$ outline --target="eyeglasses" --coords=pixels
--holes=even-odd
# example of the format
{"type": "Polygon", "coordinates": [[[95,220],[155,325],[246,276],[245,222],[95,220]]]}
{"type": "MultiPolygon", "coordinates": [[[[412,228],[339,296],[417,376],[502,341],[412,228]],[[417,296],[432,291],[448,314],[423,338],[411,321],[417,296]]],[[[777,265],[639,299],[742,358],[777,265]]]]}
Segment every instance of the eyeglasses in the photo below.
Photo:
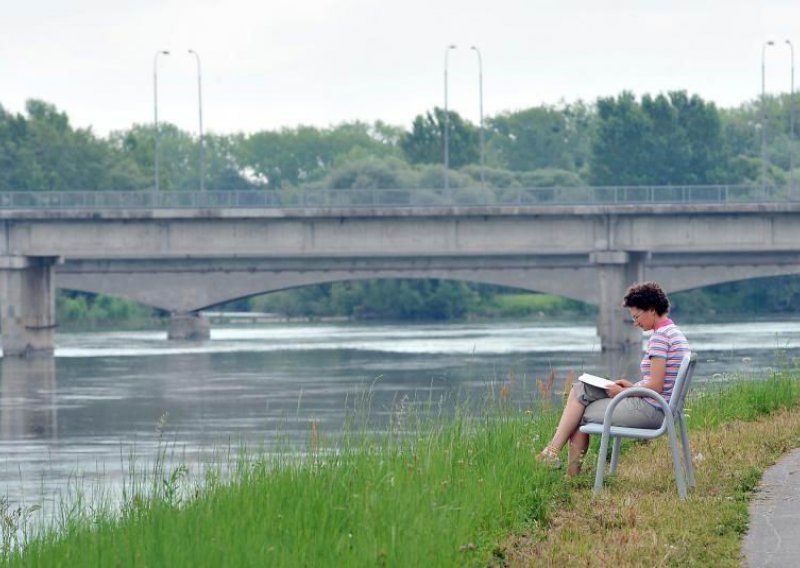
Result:
{"type": "Polygon", "coordinates": [[[638,323],[639,318],[644,314],[647,313],[643,311],[633,314],[631,314],[633,324],[634,323],[638,323]]]}

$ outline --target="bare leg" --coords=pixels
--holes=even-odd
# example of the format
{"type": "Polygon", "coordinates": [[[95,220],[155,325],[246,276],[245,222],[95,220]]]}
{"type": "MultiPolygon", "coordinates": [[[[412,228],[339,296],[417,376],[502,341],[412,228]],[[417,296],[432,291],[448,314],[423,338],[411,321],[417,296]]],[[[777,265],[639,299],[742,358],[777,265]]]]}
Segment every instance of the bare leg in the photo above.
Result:
{"type": "Polygon", "coordinates": [[[570,438],[568,464],[567,475],[571,477],[578,475],[581,471],[583,458],[589,445],[590,436],[577,429],[570,438]]]}
{"type": "Polygon", "coordinates": [[[571,390],[556,431],[548,447],[556,452],[560,452],[569,439],[577,432],[580,423],[585,411],[585,407],[578,401],[573,387],[571,390]]]}

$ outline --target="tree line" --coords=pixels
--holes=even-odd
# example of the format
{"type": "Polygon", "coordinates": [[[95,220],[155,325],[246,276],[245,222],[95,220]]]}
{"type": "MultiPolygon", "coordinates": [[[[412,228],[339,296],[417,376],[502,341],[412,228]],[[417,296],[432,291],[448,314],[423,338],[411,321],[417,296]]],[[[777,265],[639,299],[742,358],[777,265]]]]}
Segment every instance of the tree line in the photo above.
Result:
{"type": "MultiPolygon", "coordinates": [[[[767,182],[778,187],[789,183],[793,149],[798,149],[789,132],[792,99],[787,95],[767,97],[763,106],[755,100],[730,109],[719,109],[714,103],[682,91],[637,97],[628,91],[587,104],[581,101],[556,105],[541,105],[485,118],[485,176],[489,188],[600,185],[750,184],[761,180],[761,137],[766,135],[767,182]]],[[[290,191],[299,187],[339,189],[441,187],[443,176],[442,164],[444,129],[448,124],[450,178],[452,187],[478,186],[480,147],[479,127],[454,112],[435,108],[415,117],[409,129],[380,122],[349,122],[324,128],[305,126],[250,133],[206,134],[203,140],[206,169],[205,187],[215,190],[259,189],[269,191],[290,191]]],[[[101,137],[88,128],[73,128],[66,114],[45,101],[29,100],[24,113],[10,113],[0,105],[0,191],[64,191],[145,190],[153,187],[154,133],[152,125],[139,125],[101,137]]],[[[159,125],[160,188],[166,192],[199,189],[200,140],[170,124],[159,125]]]]}

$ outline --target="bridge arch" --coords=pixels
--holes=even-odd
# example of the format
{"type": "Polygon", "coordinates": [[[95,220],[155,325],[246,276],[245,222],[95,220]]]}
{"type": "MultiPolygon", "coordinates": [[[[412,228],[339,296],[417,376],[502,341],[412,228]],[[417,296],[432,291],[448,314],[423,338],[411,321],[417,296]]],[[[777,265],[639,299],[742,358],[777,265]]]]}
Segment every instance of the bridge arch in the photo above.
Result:
{"type": "Polygon", "coordinates": [[[108,273],[99,278],[97,274],[57,273],[56,287],[120,297],[172,312],[196,312],[217,305],[245,297],[311,285],[371,279],[435,279],[488,284],[546,293],[593,304],[597,304],[596,276],[591,268],[526,269],[513,268],[504,270],[449,269],[402,270],[396,269],[374,270],[315,270],[278,272],[247,270],[204,274],[202,278],[191,272],[169,271],[135,275],[108,273]]]}
{"type": "Polygon", "coordinates": [[[717,266],[679,266],[655,268],[646,271],[647,278],[658,281],[664,288],[672,293],[690,290],[720,284],[763,278],[800,274],[800,264],[777,264],[773,265],[732,265],[721,269],[717,266]]]}

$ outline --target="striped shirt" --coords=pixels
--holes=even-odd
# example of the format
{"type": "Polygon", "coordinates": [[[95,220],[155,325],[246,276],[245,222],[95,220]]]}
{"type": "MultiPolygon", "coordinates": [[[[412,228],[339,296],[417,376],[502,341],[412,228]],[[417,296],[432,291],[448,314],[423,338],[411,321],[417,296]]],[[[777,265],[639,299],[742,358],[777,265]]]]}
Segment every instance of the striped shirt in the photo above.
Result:
{"type": "MultiPolygon", "coordinates": [[[[653,388],[646,384],[651,377],[651,358],[657,358],[666,359],[666,371],[661,396],[669,403],[677,375],[683,358],[689,351],[689,345],[684,335],[676,325],[670,319],[666,319],[654,331],[649,339],[645,353],[640,365],[642,379],[634,385],[653,388]]],[[[660,405],[653,399],[646,398],[644,400],[661,411],[660,405]]]]}

